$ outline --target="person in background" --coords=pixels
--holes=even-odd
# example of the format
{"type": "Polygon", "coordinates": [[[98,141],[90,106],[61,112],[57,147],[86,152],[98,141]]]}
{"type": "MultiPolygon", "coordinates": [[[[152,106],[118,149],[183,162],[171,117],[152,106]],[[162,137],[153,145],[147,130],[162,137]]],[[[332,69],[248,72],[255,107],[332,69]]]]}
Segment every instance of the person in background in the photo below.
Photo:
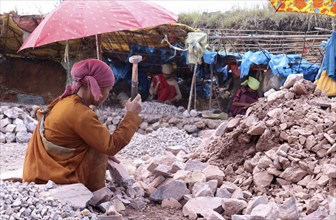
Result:
{"type": "Polygon", "coordinates": [[[259,87],[260,83],[258,80],[250,76],[249,75],[248,79],[241,83],[242,87],[236,91],[237,92],[233,95],[232,100],[233,101],[230,108],[230,111],[233,117],[234,117],[239,114],[245,114],[247,109],[251,106],[251,104],[257,101],[258,101],[259,96],[257,91],[259,87]]]}
{"type": "Polygon", "coordinates": [[[43,110],[39,109],[34,113],[39,122],[28,144],[24,162],[23,177],[23,182],[34,182],[39,184],[43,184],[51,180],[58,184],[83,183],[90,191],[95,191],[101,188],[105,187],[105,175],[107,167],[107,158],[114,155],[128,144],[139,126],[141,121],[139,114],[141,110],[141,98],[139,94],[133,101],[128,100],[126,104],[126,112],[124,117],[118,128],[112,133],[100,122],[95,112],[90,109],[90,105],[98,106],[104,102],[113,86],[115,81],[113,73],[110,67],[102,61],[94,59],[88,59],[75,63],[70,73],[73,79],[73,83],[67,86],[63,94],[57,98],[43,110]]]}
{"type": "Polygon", "coordinates": [[[169,104],[177,102],[182,99],[182,97],[180,89],[176,80],[172,75],[173,69],[171,64],[163,64],[162,67],[162,73],[159,74],[155,76],[152,80],[149,92],[152,97],[160,102],[163,102],[169,104]]]}

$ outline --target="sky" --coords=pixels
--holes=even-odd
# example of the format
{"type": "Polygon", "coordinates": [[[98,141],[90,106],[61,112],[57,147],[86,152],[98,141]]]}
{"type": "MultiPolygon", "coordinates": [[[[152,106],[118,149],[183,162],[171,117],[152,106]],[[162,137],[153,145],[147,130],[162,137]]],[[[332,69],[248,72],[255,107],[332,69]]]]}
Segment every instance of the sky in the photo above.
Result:
{"type": "MultiPolygon", "coordinates": [[[[210,1],[198,0],[194,1],[190,0],[182,0],[178,1],[168,0],[150,0],[153,2],[160,5],[176,14],[182,13],[201,12],[212,12],[219,11],[224,12],[234,8],[240,8],[261,7],[268,4],[268,0],[224,0],[210,1]]],[[[16,10],[20,15],[37,14],[46,14],[50,12],[59,4],[60,0],[4,0],[0,0],[0,13],[8,12],[12,10],[16,10]]]]}

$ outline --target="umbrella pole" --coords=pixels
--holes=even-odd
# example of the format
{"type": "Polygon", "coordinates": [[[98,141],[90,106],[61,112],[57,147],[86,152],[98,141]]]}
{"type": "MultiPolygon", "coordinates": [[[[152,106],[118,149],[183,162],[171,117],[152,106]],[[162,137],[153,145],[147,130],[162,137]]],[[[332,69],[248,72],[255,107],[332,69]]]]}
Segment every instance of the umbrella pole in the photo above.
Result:
{"type": "Polygon", "coordinates": [[[66,64],[66,71],[67,75],[66,80],[66,84],[70,84],[72,80],[71,77],[70,70],[70,66],[69,51],[69,42],[70,41],[66,40],[66,44],[64,56],[64,61],[66,64]]]}
{"type": "Polygon", "coordinates": [[[95,35],[96,41],[96,47],[97,59],[101,60],[102,59],[102,55],[101,42],[101,35],[95,35]]]}

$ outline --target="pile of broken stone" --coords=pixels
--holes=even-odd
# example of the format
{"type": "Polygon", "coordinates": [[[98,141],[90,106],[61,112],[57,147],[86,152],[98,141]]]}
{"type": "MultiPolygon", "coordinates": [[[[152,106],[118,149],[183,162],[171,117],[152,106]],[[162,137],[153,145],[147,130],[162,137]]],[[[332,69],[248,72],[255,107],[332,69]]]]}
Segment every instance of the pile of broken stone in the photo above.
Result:
{"type": "MultiPolygon", "coordinates": [[[[311,83],[299,78],[288,77],[283,89],[269,94],[251,107],[244,116],[238,116],[222,123],[210,137],[205,139],[196,153],[186,153],[183,149],[176,146],[166,147],[164,154],[146,160],[136,159],[131,163],[119,164],[109,160],[109,165],[106,180],[106,187],[92,193],[81,184],[59,185],[49,182],[49,187],[43,186],[45,192],[39,194],[43,200],[57,200],[62,204],[66,203],[75,208],[82,218],[93,219],[107,217],[121,220],[126,205],[142,211],[151,202],[159,204],[164,208],[180,209],[189,219],[231,219],[235,220],[256,219],[321,219],[330,220],[336,218],[336,160],[335,156],[336,148],[336,101],[328,98],[311,83]],[[80,195],[86,195],[80,198],[80,208],[78,200],[72,199],[80,195]],[[74,191],[73,187],[81,189],[80,193],[74,191]]],[[[17,215],[22,216],[27,206],[17,206],[9,217],[17,215]]],[[[55,212],[44,212],[45,215],[55,215],[55,212]]],[[[23,196],[21,204],[28,200],[23,196]]],[[[0,214],[6,214],[2,206],[0,214]]],[[[14,206],[9,202],[5,206],[14,206]]],[[[61,208],[56,214],[62,214],[61,208]]]]}
{"type": "MultiPolygon", "coordinates": [[[[162,128],[169,128],[176,127],[181,130],[183,130],[196,137],[204,130],[213,129],[217,128],[222,121],[222,120],[207,119],[200,117],[200,113],[195,110],[191,110],[189,113],[181,106],[177,108],[176,106],[155,102],[145,102],[142,104],[143,110],[141,114],[142,122],[137,132],[141,134],[147,134],[162,128]]],[[[32,108],[34,106],[9,104],[2,103],[0,110],[0,143],[27,143],[29,140],[37,124],[37,120],[32,117],[33,113],[32,108]]],[[[111,132],[115,131],[122,119],[125,113],[125,109],[120,108],[102,107],[95,110],[99,118],[111,132]]]]}
{"type": "MultiPolygon", "coordinates": [[[[187,133],[197,137],[204,130],[215,129],[224,121],[219,119],[209,119],[201,117],[202,113],[195,110],[194,109],[189,112],[182,106],[176,107],[177,106],[156,102],[146,102],[148,101],[142,103],[142,110],[140,114],[142,121],[141,125],[137,132],[141,134],[147,134],[157,130],[161,128],[175,127],[181,130],[185,130],[187,133]]],[[[125,113],[125,109],[118,108],[120,109],[111,108],[107,107],[108,108],[98,109],[96,111],[100,119],[110,131],[114,131],[117,127],[122,119],[122,118],[125,113]]]]}
{"type": "Polygon", "coordinates": [[[26,110],[26,107],[24,108],[13,105],[8,105],[2,104],[0,107],[0,143],[27,143],[29,140],[37,124],[37,120],[36,120],[29,115],[26,110]]]}
{"type": "MultiPolygon", "coordinates": [[[[283,90],[270,92],[262,99],[249,109],[246,115],[236,117],[220,125],[216,131],[216,135],[204,141],[203,145],[194,156],[202,161],[217,165],[223,169],[226,180],[236,184],[243,190],[247,190],[255,197],[263,196],[269,200],[255,207],[269,219],[311,219],[335,219],[336,215],[335,197],[336,193],[336,100],[329,98],[324,94],[312,83],[302,79],[302,75],[290,75],[284,85],[283,90]]],[[[249,219],[255,212],[255,208],[249,213],[247,206],[242,206],[249,219]]]]}

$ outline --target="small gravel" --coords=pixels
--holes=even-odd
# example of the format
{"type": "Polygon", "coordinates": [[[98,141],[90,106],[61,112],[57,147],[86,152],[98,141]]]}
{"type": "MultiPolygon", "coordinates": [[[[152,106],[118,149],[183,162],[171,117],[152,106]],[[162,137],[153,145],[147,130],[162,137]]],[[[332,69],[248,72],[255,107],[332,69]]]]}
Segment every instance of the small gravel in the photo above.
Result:
{"type": "Polygon", "coordinates": [[[142,109],[141,114],[153,114],[166,115],[177,116],[181,116],[182,114],[178,109],[176,106],[162,103],[154,102],[142,102],[142,109]]]}
{"type": "Polygon", "coordinates": [[[89,213],[85,216],[82,214],[80,209],[76,209],[72,207],[65,203],[62,203],[55,199],[47,198],[40,196],[40,191],[44,190],[33,183],[24,183],[16,182],[14,183],[0,180],[0,213],[1,219],[46,219],[58,220],[65,219],[98,219],[95,213],[89,213]]]}
{"type": "Polygon", "coordinates": [[[0,144],[0,174],[2,174],[8,171],[13,171],[15,170],[22,169],[27,145],[26,143],[10,143],[6,144],[0,144]]]}
{"type": "Polygon", "coordinates": [[[159,128],[158,130],[154,131],[150,134],[144,135],[137,133],[134,135],[131,141],[121,152],[121,153],[133,156],[134,157],[151,156],[151,157],[165,154],[165,149],[168,147],[180,146],[186,153],[190,153],[201,144],[202,139],[188,134],[185,130],[181,130],[175,127],[170,128],[159,128]]]}

